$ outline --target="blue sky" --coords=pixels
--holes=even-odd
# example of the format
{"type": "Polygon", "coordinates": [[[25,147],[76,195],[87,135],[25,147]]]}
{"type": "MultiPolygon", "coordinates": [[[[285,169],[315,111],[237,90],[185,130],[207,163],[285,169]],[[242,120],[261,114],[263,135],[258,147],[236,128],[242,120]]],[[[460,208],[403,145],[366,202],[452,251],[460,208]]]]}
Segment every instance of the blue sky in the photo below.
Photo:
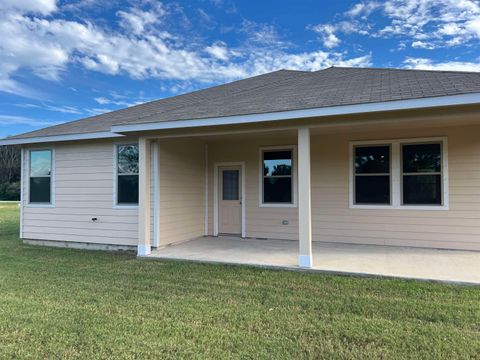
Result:
{"type": "Polygon", "coordinates": [[[219,0],[178,1],[54,0],[0,0],[0,138],[7,136],[136,104],[283,68],[314,71],[331,66],[362,66],[480,71],[480,0],[460,0],[316,1],[310,0],[282,1],[278,0],[246,1],[219,0]]]}

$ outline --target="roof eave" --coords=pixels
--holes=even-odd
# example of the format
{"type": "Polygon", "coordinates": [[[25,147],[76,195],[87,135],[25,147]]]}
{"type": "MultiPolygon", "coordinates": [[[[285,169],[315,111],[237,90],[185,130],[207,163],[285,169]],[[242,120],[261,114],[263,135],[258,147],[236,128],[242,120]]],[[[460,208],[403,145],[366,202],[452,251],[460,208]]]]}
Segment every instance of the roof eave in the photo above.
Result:
{"type": "Polygon", "coordinates": [[[368,103],[296,110],[255,114],[197,119],[164,121],[134,124],[115,125],[111,127],[111,132],[118,133],[141,132],[141,131],[175,129],[210,126],[227,125],[232,125],[284,120],[354,114],[376,112],[415,109],[429,108],[462,105],[467,105],[480,104],[480,93],[466,94],[425,98],[368,103]]]}
{"type": "Polygon", "coordinates": [[[451,106],[480,104],[480,93],[470,93],[457,95],[379,102],[306,109],[276,112],[218,117],[198,119],[163,121],[134,124],[113,125],[110,131],[75,134],[43,136],[26,138],[0,139],[0,145],[12,145],[68,141],[98,139],[123,137],[125,133],[159,130],[214,126],[243,124],[319,117],[390,111],[442,107],[451,106]]]}
{"type": "Polygon", "coordinates": [[[124,137],[124,135],[110,132],[98,132],[78,134],[55,135],[49,136],[44,136],[24,138],[17,138],[11,139],[7,138],[3,139],[0,139],[0,145],[17,145],[39,143],[59,142],[70,141],[85,140],[98,139],[113,138],[124,137]]]}

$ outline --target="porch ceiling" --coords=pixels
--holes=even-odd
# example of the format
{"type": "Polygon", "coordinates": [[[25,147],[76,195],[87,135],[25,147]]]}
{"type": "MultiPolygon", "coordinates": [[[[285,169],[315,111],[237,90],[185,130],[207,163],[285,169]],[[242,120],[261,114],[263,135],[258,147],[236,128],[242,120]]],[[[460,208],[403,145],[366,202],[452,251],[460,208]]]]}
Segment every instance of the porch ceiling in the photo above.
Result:
{"type": "MultiPolygon", "coordinates": [[[[323,271],[337,273],[371,275],[441,281],[480,284],[480,252],[459,251],[387,246],[358,245],[313,242],[313,271],[323,271]]],[[[153,258],[236,264],[297,269],[298,241],[245,239],[230,237],[203,237],[190,241],[154,250],[148,257],[153,258]]]]}

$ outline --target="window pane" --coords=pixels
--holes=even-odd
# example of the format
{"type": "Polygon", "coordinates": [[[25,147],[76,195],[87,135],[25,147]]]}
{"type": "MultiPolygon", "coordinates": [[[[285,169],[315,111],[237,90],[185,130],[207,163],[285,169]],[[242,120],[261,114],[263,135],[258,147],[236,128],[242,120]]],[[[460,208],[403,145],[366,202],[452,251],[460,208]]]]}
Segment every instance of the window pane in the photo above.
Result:
{"type": "Polygon", "coordinates": [[[292,203],[292,181],[291,177],[287,177],[283,178],[264,178],[264,203],[292,203]]]}
{"type": "Polygon", "coordinates": [[[292,175],[292,151],[268,151],[263,154],[264,159],[263,163],[264,169],[264,176],[292,175]]]}
{"type": "Polygon", "coordinates": [[[390,205],[390,176],[355,176],[355,204],[382,204],[390,205]]]}
{"type": "Polygon", "coordinates": [[[50,177],[42,177],[38,178],[32,177],[34,178],[30,178],[30,185],[29,189],[30,197],[30,203],[50,203],[51,191],[51,181],[50,177]]]}
{"type": "Polygon", "coordinates": [[[138,146],[136,145],[122,145],[118,147],[118,174],[138,174],[138,161],[139,163],[138,146]]]}
{"type": "Polygon", "coordinates": [[[441,184],[441,175],[405,175],[403,178],[403,204],[408,205],[442,205],[441,184]]]}
{"type": "Polygon", "coordinates": [[[402,145],[403,169],[403,173],[430,172],[441,172],[441,144],[413,144],[411,145],[402,145]]]}
{"type": "Polygon", "coordinates": [[[390,156],[390,150],[389,146],[370,146],[366,147],[355,147],[355,171],[357,174],[386,173],[390,173],[390,164],[389,160],[390,156]]]}
{"type": "Polygon", "coordinates": [[[118,177],[118,204],[138,204],[139,190],[138,179],[138,175],[123,175],[118,177]]]}
{"type": "Polygon", "coordinates": [[[43,176],[50,176],[52,167],[51,160],[51,150],[41,150],[37,151],[31,151],[30,156],[30,177],[43,176]]]}
{"type": "Polygon", "coordinates": [[[222,200],[239,200],[239,170],[224,170],[222,173],[222,200]]]}

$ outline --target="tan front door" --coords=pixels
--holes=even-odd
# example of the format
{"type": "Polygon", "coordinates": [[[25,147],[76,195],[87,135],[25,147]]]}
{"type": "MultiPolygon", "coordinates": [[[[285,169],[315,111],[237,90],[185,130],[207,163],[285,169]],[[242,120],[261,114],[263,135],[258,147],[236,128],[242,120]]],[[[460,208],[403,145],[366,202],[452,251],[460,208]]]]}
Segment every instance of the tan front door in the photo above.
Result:
{"type": "Polygon", "coordinates": [[[219,233],[224,234],[241,235],[241,228],[242,224],[241,217],[242,216],[241,205],[242,198],[241,197],[241,166],[226,166],[219,168],[219,216],[219,233]]]}

